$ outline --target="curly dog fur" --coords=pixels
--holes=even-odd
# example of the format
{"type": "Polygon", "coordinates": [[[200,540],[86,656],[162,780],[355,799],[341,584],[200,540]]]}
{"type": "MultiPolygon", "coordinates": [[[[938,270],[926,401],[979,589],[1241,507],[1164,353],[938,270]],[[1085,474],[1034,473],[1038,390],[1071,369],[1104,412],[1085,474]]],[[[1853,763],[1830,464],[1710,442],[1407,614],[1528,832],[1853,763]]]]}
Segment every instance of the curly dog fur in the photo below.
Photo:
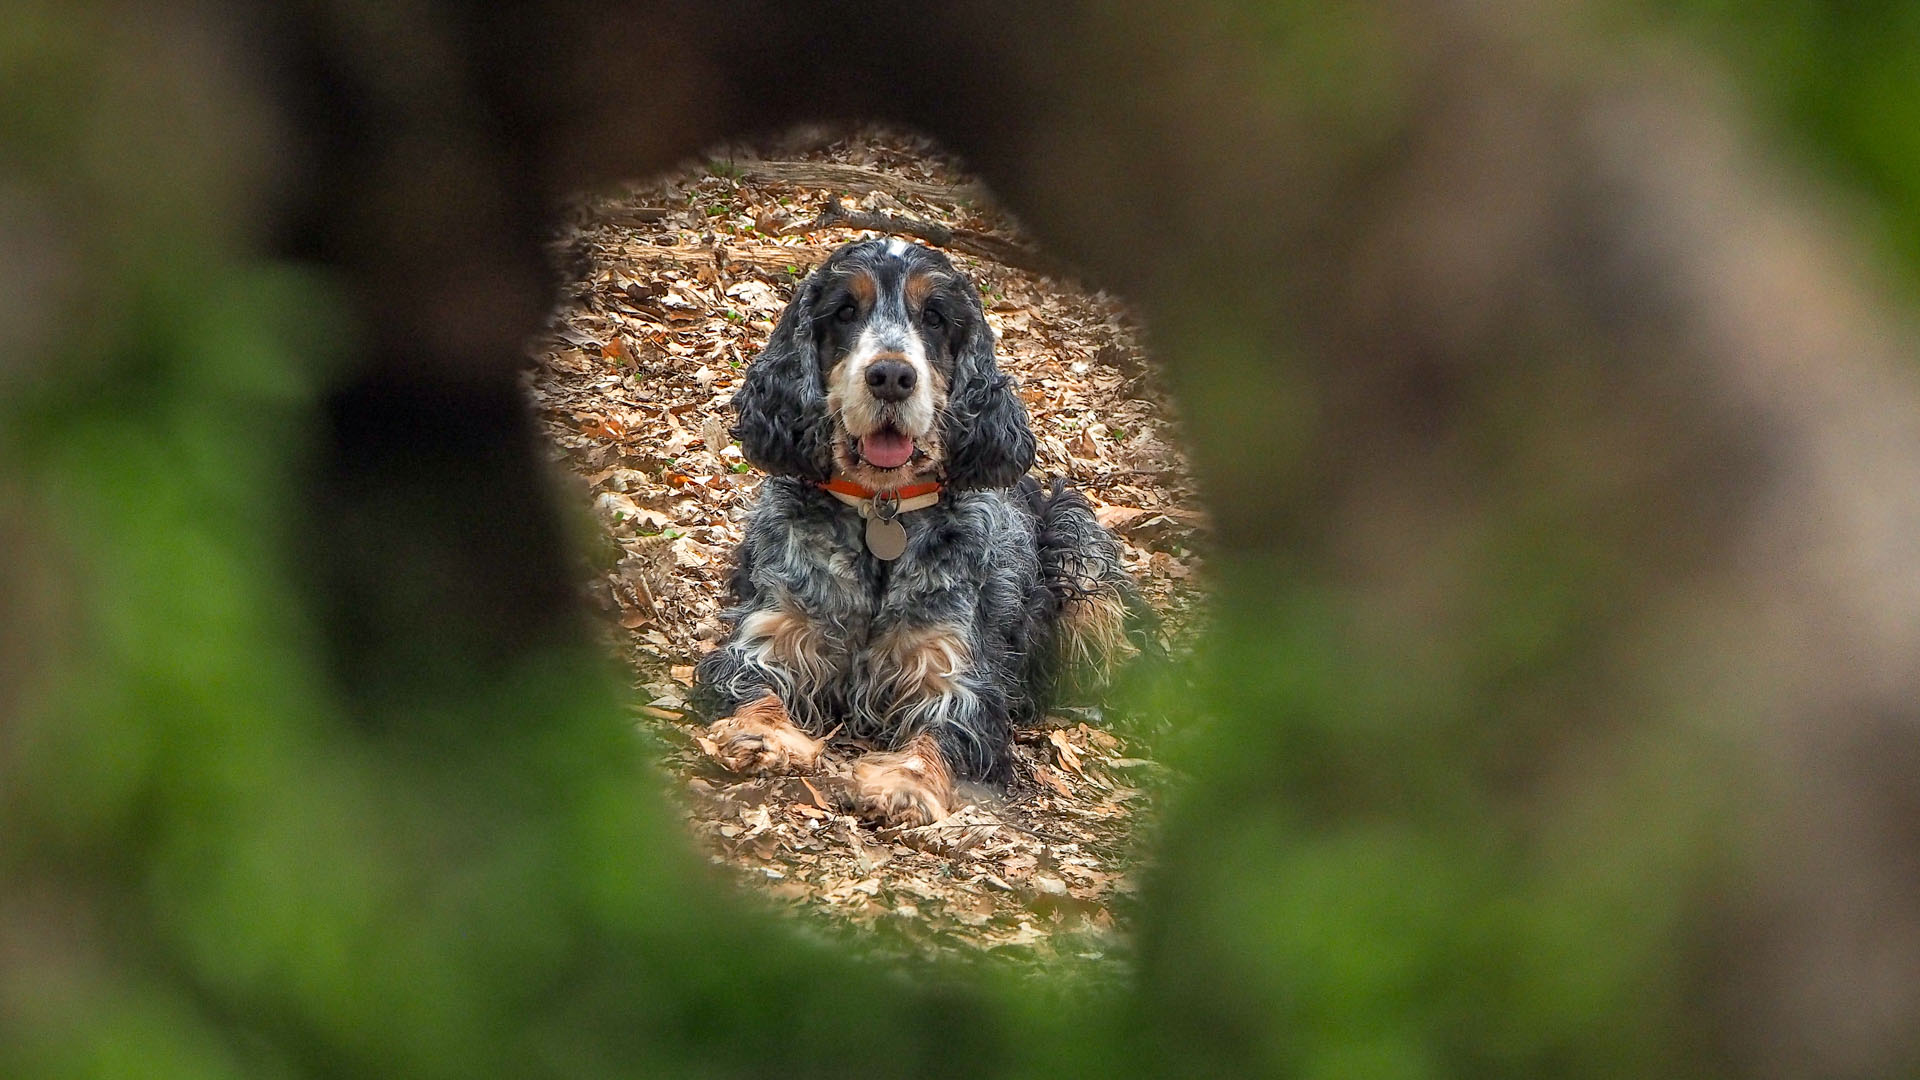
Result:
{"type": "Polygon", "coordinates": [[[1119,546],[1082,496],[1057,480],[1044,488],[1028,475],[1036,447],[1024,408],[994,359],[994,338],[973,285],[939,252],[903,240],[854,242],[837,250],[801,284],[735,398],[744,456],[767,472],[737,555],[730,637],[699,664],[697,682],[716,712],[732,712],[772,695],[800,727],[819,736],[835,726],[880,746],[938,752],[935,769],[992,781],[1008,776],[1012,728],[1040,713],[1069,668],[1105,672],[1117,655],[1132,651],[1124,624],[1143,610],[1122,566],[1119,546]],[[905,553],[889,562],[868,551],[861,511],[822,488],[830,478],[882,493],[938,482],[939,502],[898,516],[908,538],[905,553]]]}

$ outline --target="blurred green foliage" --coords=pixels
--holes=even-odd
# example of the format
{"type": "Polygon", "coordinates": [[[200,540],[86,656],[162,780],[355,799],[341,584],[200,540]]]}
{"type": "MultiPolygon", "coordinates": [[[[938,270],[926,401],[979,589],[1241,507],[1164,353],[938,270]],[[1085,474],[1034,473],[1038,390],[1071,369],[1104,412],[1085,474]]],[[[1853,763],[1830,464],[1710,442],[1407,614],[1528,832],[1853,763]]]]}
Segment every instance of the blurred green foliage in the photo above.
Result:
{"type": "MultiPolygon", "coordinates": [[[[1611,661],[1600,635],[1629,572],[1628,540],[1587,527],[1588,492],[1527,485],[1429,557],[1476,600],[1457,624],[1371,627],[1316,551],[1287,564],[1221,564],[1219,625],[1195,663],[1199,697],[1150,688],[1193,722],[1171,745],[1208,784],[1176,796],[1145,915],[1141,986],[1127,1002],[1066,1007],[1031,988],[875,968],[801,941],[708,878],[666,810],[619,704],[619,677],[584,652],[530,657],[389,728],[351,717],[328,679],[295,555],[300,475],[316,437],[318,384],[355,333],[326,279],[247,256],[218,209],[227,195],[206,136],[230,116],[157,123],[153,77],[96,37],[111,31],[37,4],[0,29],[0,131],[7,169],[77,219],[89,290],[68,297],[58,341],[0,401],[0,462],[79,589],[74,607],[47,615],[61,658],[6,735],[0,887],[0,1076],[970,1075],[1685,1076],[1702,1064],[1678,1006],[1687,897],[1716,874],[1710,744],[1628,741],[1596,766],[1605,798],[1537,814],[1513,762],[1554,737],[1611,661]]],[[[1920,278],[1920,6],[1697,0],[1657,14],[1713,45],[1827,169],[1857,182],[1884,215],[1891,244],[1920,278]]],[[[1298,6],[1257,18],[1299,45],[1275,64],[1308,69],[1306,103],[1361,127],[1390,123],[1392,95],[1348,97],[1346,84],[1371,32],[1298,6]]],[[[1285,448],[1311,442],[1312,404],[1237,412],[1222,381],[1189,389],[1222,419],[1285,448]]],[[[1166,346],[1195,356],[1234,356],[1236,346],[1198,327],[1170,328],[1166,346]]],[[[1310,482],[1297,452],[1275,474],[1310,482]]]]}

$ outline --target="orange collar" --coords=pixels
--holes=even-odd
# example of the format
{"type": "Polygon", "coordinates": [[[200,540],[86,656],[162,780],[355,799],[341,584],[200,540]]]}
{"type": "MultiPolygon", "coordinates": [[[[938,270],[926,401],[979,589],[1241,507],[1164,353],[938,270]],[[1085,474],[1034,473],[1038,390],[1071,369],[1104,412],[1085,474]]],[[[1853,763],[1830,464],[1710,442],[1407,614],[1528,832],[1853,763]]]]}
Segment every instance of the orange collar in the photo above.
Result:
{"type": "MultiPolygon", "coordinates": [[[[883,493],[854,483],[843,478],[835,478],[828,482],[815,485],[828,492],[860,499],[871,499],[883,493]]],[[[942,491],[942,485],[937,482],[928,482],[904,487],[889,493],[901,501],[942,491]]]]}

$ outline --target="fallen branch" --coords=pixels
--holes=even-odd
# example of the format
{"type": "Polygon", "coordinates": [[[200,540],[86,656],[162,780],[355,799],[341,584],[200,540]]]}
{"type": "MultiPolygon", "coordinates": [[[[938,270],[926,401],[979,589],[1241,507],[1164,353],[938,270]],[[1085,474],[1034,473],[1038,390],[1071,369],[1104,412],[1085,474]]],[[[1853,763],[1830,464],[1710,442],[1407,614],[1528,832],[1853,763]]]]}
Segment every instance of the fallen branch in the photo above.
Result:
{"type": "Polygon", "coordinates": [[[742,266],[773,275],[788,273],[805,274],[820,257],[818,252],[803,248],[791,248],[768,244],[690,244],[660,245],[628,242],[617,249],[626,261],[637,266],[650,267],[669,265],[689,268],[704,264],[717,264],[728,270],[742,266]]]}
{"type": "Polygon", "coordinates": [[[863,192],[878,189],[898,197],[904,195],[930,201],[954,204],[980,201],[986,193],[978,184],[952,185],[918,181],[856,166],[806,161],[762,161],[745,162],[740,169],[741,179],[778,181],[798,186],[863,192]]]}
{"type": "Polygon", "coordinates": [[[933,245],[1053,278],[1070,279],[1080,276],[1072,267],[1043,253],[997,236],[972,230],[949,228],[938,223],[881,212],[850,210],[836,196],[830,197],[814,221],[783,229],[783,235],[802,234],[828,228],[846,228],[872,230],[918,237],[933,245]]]}

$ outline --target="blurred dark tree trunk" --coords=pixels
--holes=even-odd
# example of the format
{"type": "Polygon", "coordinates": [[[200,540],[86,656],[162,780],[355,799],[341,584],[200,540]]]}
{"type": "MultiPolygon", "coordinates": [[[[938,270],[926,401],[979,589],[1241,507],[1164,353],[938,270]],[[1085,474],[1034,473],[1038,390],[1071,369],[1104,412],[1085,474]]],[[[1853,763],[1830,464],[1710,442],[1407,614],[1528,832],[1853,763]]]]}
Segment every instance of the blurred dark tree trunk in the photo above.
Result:
{"type": "MultiPolygon", "coordinates": [[[[1920,883],[1912,766],[1920,759],[1920,435],[1910,336],[1831,220],[1785,182],[1730,103],[1659,52],[1528,6],[851,4],[825,13],[773,2],[714,9],[556,1],[494,5],[388,5],[377,20],[325,3],[158,39],[160,59],[241,73],[209,84],[268,134],[222,150],[234,194],[272,203],[271,226],[239,241],[328,268],[355,322],[356,358],[325,370],[310,458],[292,463],[298,562],[342,711],[374,724],[322,729],[386,784],[424,793],[396,834],[431,855],[414,884],[427,897],[507,837],[551,855],[525,938],[475,936],[540,971],[568,1012],[448,961],[446,1029],[343,1043],[334,1015],[216,970],[157,909],[171,818],[105,823],[85,863],[60,846],[50,798],[22,783],[9,798],[8,956],[64,905],[89,914],[30,968],[190,987],[182,1001],[241,1046],[277,1045],[313,1072],[397,1069],[472,1026],[477,1048],[583,1047],[527,1071],[618,1072],[638,1061],[708,1062],[717,1070],[984,1072],[1016,1059],[1079,1065],[1106,1052],[1141,1073],[1360,1072],[1881,1076],[1920,1062],[1920,883]],[[715,916],[705,881],[625,848],[631,867],[597,848],[600,805],[560,765],[604,730],[568,719],[569,683],[512,698],[502,674],[578,644],[564,546],[514,373],[549,298],[539,243],[558,199],[579,186],[661,170],[711,141],[834,116],[914,123],[961,151],[1057,252],[1143,304],[1174,379],[1218,531],[1220,626],[1203,659],[1205,750],[1164,836],[1132,1007],[1078,1032],[1040,1031],[978,990],[892,993],[876,973],[827,964],[743,913],[715,916]],[[857,1050],[818,1028],[821,983],[850,1028],[885,1033],[857,1050]],[[550,704],[546,720],[498,704],[550,704]]],[[[0,998],[0,1023],[53,1031],[16,977],[0,998]]],[[[152,357],[135,351],[70,379],[113,381],[152,357]]],[[[476,899],[449,918],[495,916],[496,882],[476,899]]],[[[0,633],[0,674],[36,644],[0,633]]],[[[0,769],[41,745],[10,738],[0,769]]],[[[58,465],[25,451],[23,473],[58,465]]]]}

